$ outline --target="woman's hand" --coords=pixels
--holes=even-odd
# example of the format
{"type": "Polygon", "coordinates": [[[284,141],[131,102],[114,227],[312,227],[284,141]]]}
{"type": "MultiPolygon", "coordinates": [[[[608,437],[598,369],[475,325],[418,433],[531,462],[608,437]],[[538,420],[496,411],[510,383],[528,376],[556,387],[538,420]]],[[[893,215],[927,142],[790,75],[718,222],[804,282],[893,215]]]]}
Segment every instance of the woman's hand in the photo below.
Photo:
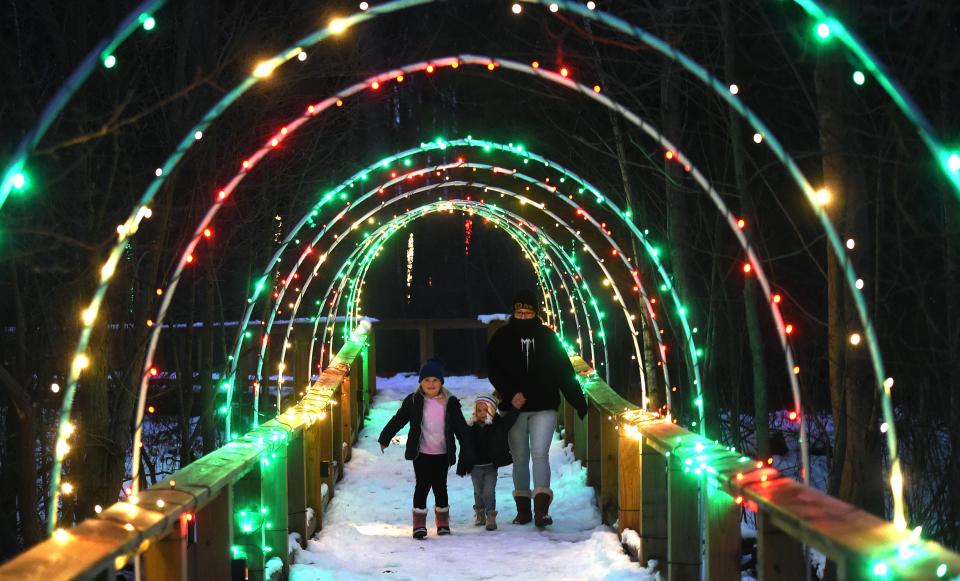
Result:
{"type": "Polygon", "coordinates": [[[526,399],[523,394],[518,392],[512,399],[511,403],[515,409],[521,409],[525,405],[526,399]]]}

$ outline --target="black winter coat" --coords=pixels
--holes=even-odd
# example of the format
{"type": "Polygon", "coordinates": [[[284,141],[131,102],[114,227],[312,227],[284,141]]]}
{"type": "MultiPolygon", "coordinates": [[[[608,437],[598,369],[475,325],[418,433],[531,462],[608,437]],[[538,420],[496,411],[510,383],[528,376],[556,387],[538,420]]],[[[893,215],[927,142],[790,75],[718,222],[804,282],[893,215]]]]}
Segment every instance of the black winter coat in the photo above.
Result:
{"type": "Polygon", "coordinates": [[[488,345],[488,369],[489,379],[501,397],[500,409],[509,411],[514,409],[511,402],[515,394],[522,393],[527,400],[520,412],[532,411],[555,410],[559,407],[561,391],[582,418],[586,415],[587,405],[574,369],[556,334],[537,319],[520,320],[512,318],[494,334],[488,345]]]}
{"type": "MultiPolygon", "coordinates": [[[[405,450],[405,459],[412,461],[418,457],[425,397],[419,390],[405,397],[397,412],[385,426],[378,439],[381,446],[388,446],[391,440],[403,426],[409,423],[410,427],[405,450]]],[[[462,448],[460,462],[463,467],[473,466],[473,449],[469,427],[462,414],[459,400],[451,395],[448,399],[445,412],[445,425],[446,447],[449,465],[456,464],[456,448],[455,437],[460,440],[462,448]]],[[[463,469],[458,467],[458,474],[465,473],[469,468],[463,469]]]]}
{"type": "Polygon", "coordinates": [[[498,468],[513,463],[508,442],[508,433],[517,417],[517,412],[512,412],[503,416],[495,415],[492,423],[488,425],[477,422],[470,426],[472,436],[474,465],[492,464],[498,468]]]}

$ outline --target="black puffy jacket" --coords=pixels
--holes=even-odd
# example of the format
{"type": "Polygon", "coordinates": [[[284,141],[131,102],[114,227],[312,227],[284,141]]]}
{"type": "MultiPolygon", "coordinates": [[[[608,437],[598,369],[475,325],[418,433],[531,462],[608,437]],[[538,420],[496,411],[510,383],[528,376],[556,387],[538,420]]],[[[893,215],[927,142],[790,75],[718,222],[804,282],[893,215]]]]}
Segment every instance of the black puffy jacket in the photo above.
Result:
{"type": "Polygon", "coordinates": [[[520,412],[532,411],[555,410],[559,407],[561,391],[582,418],[586,415],[587,405],[574,369],[556,334],[537,319],[518,320],[511,316],[510,321],[494,334],[488,345],[488,372],[490,381],[501,397],[500,410],[514,410],[511,401],[516,393],[522,393],[527,400],[520,412]]]}
{"type": "Polygon", "coordinates": [[[475,465],[492,464],[498,468],[513,463],[508,442],[508,432],[517,419],[517,412],[511,412],[503,416],[495,415],[491,424],[482,424],[478,422],[473,423],[470,427],[474,452],[473,457],[475,465]]]}
{"type": "MultiPolygon", "coordinates": [[[[413,461],[419,454],[419,449],[425,397],[419,390],[405,397],[399,409],[383,429],[378,439],[381,446],[388,446],[391,440],[404,425],[411,423],[405,450],[405,459],[413,461]]],[[[461,441],[461,465],[468,467],[473,466],[473,459],[470,430],[462,414],[459,400],[455,396],[449,395],[445,412],[445,425],[446,447],[449,465],[456,464],[456,448],[455,437],[461,441]]]]}

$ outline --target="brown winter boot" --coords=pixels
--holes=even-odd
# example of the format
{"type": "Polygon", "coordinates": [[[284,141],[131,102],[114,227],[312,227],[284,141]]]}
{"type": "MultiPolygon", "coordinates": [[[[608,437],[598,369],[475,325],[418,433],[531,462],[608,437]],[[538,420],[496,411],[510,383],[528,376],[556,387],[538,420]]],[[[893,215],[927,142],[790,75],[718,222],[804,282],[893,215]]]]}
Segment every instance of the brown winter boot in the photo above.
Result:
{"type": "Polygon", "coordinates": [[[533,500],[534,508],[534,514],[535,526],[540,527],[544,527],[553,524],[552,518],[548,515],[549,508],[553,495],[552,491],[548,488],[535,488],[533,500]]]}
{"type": "Polygon", "coordinates": [[[427,535],[426,520],[427,514],[427,510],[414,508],[412,513],[413,521],[413,537],[416,539],[424,539],[427,535]]]}
{"type": "Polygon", "coordinates": [[[486,521],[485,512],[483,508],[479,508],[475,507],[475,526],[483,526],[486,521]]]}
{"type": "Polygon", "coordinates": [[[449,521],[449,506],[445,507],[435,507],[436,521],[437,531],[437,535],[448,535],[451,533],[449,521]]]}
{"type": "Polygon", "coordinates": [[[514,497],[517,508],[517,516],[511,521],[515,524],[527,524],[532,520],[531,505],[531,500],[528,492],[524,491],[522,492],[514,491],[514,497]]]}
{"type": "Polygon", "coordinates": [[[494,510],[485,512],[485,527],[487,531],[492,531],[497,529],[496,517],[498,513],[494,510]]]}

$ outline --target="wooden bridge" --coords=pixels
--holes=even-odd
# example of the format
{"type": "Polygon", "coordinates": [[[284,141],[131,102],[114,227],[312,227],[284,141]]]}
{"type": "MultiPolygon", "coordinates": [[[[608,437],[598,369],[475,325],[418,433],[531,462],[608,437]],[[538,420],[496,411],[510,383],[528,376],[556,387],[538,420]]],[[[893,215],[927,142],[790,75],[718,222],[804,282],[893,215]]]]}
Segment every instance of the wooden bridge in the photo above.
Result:
{"type": "MultiPolygon", "coordinates": [[[[776,469],[643,411],[623,398],[596,376],[579,356],[571,357],[590,403],[588,416],[580,421],[571,406],[563,404],[562,436],[586,467],[587,483],[595,488],[604,523],[636,532],[640,542],[623,546],[642,562],[657,559],[661,574],[670,579],[740,579],[742,511],[756,512],[758,569],[761,580],[806,579],[805,550],[816,549],[836,564],[839,579],[889,578],[930,580],[960,574],[960,555],[896,529],[894,525],[781,475],[776,469]]],[[[134,502],[118,502],[72,529],[61,531],[0,568],[1,579],[110,579],[138,558],[142,579],[286,579],[291,563],[287,548],[290,533],[298,533],[304,541],[323,528],[324,513],[344,473],[376,389],[375,333],[361,332],[344,345],[300,401],[280,415],[141,492],[134,502]]]]}

